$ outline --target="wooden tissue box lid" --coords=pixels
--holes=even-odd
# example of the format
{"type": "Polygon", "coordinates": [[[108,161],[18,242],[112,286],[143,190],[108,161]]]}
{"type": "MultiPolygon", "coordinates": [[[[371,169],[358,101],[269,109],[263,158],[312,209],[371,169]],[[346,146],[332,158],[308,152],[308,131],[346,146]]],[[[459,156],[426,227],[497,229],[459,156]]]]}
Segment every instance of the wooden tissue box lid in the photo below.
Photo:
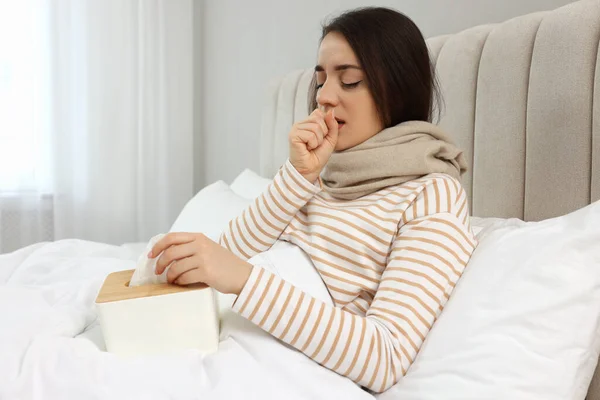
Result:
{"type": "Polygon", "coordinates": [[[152,284],[130,287],[129,284],[135,270],[126,270],[109,274],[106,278],[102,286],[96,299],[96,303],[104,303],[154,296],[185,292],[193,290],[207,289],[208,285],[201,283],[194,284],[186,286],[182,286],[166,283],[156,284],[152,284]]]}

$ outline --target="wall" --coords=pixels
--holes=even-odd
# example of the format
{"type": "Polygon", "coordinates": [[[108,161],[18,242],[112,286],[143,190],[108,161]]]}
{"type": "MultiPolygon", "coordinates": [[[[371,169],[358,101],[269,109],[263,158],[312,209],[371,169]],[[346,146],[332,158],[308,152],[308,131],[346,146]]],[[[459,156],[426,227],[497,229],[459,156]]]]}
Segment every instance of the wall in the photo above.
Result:
{"type": "Polygon", "coordinates": [[[295,69],[312,67],[315,63],[321,22],[329,15],[334,15],[343,10],[361,6],[377,5],[395,8],[405,13],[415,21],[426,37],[455,32],[483,23],[500,22],[513,17],[536,11],[553,9],[571,2],[570,0],[452,0],[409,0],[401,1],[385,0],[377,2],[362,0],[337,1],[329,0],[278,1],[272,0],[239,1],[232,0],[205,0],[201,26],[198,32],[202,44],[201,83],[197,86],[201,100],[200,130],[202,135],[202,153],[198,154],[203,164],[204,181],[196,180],[198,190],[202,185],[221,179],[229,182],[246,167],[259,171],[258,144],[264,89],[270,79],[295,69]]]}

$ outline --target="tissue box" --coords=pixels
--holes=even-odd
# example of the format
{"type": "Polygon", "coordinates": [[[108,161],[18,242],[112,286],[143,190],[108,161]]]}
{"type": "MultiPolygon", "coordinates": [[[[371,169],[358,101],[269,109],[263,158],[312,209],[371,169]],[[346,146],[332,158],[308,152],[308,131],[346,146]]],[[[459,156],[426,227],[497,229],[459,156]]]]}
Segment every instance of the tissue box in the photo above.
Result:
{"type": "Polygon", "coordinates": [[[107,351],[126,356],[162,353],[182,349],[197,349],[207,354],[217,350],[219,338],[219,320],[215,292],[205,284],[182,286],[165,283],[129,287],[129,282],[135,270],[128,270],[113,273],[107,276],[96,300],[96,305],[107,351]]]}

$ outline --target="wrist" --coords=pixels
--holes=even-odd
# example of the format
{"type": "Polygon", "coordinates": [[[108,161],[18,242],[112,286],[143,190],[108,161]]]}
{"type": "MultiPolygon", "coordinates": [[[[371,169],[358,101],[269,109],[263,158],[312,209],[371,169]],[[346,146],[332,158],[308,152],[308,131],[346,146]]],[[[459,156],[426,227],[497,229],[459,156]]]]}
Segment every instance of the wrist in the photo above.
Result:
{"type": "Polygon", "coordinates": [[[253,265],[247,262],[243,261],[240,265],[235,276],[234,282],[231,292],[231,294],[239,295],[245,286],[251,274],[253,269],[253,265]]]}
{"type": "Polygon", "coordinates": [[[313,185],[317,184],[319,174],[314,174],[314,173],[312,174],[301,174],[307,182],[313,185]]]}
{"type": "Polygon", "coordinates": [[[295,162],[290,157],[288,160],[292,168],[307,181],[311,184],[315,183],[320,174],[320,172],[309,172],[304,168],[297,166],[295,162]]]}

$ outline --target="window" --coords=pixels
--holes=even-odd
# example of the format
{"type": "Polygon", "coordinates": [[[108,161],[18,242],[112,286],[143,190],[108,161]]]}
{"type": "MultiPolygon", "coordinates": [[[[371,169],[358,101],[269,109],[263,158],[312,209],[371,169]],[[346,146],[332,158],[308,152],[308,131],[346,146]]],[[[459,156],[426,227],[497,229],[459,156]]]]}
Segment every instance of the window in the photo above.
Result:
{"type": "Polygon", "coordinates": [[[49,63],[45,16],[44,9],[39,0],[20,0],[18,1],[0,1],[0,193],[3,197],[30,191],[45,192],[49,191],[48,170],[48,142],[47,137],[50,113],[49,104],[49,63]]]}

